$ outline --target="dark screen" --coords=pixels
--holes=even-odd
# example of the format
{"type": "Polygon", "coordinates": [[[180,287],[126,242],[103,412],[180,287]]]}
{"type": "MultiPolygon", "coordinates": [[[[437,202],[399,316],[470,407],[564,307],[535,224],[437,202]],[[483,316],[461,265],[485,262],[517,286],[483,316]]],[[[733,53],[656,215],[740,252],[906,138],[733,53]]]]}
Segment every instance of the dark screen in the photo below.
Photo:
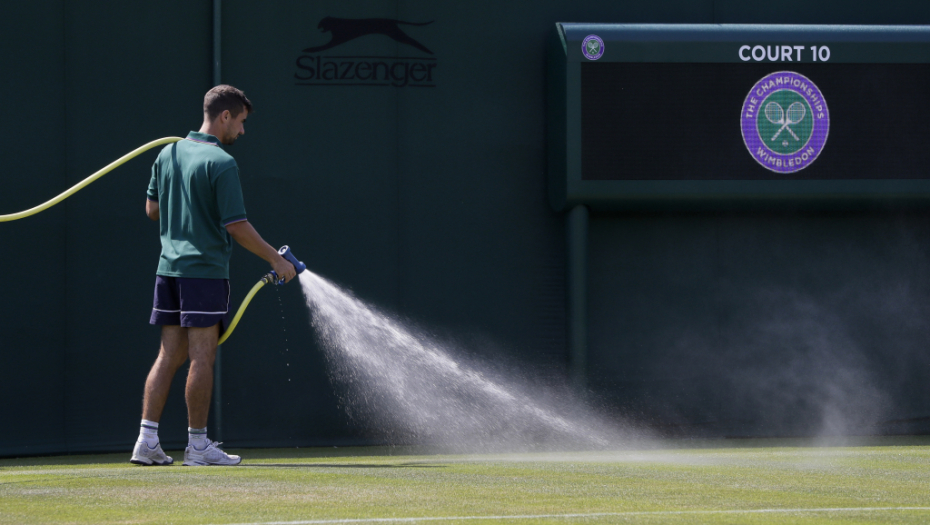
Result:
{"type": "Polygon", "coordinates": [[[582,62],[581,67],[582,176],[586,180],[706,180],[919,179],[930,178],[930,64],[747,64],[582,62]],[[743,142],[740,125],[742,105],[755,83],[768,74],[785,69],[808,77],[821,90],[830,112],[829,136],[821,154],[812,164],[800,171],[788,174],[775,173],[758,164],[743,142]]]}

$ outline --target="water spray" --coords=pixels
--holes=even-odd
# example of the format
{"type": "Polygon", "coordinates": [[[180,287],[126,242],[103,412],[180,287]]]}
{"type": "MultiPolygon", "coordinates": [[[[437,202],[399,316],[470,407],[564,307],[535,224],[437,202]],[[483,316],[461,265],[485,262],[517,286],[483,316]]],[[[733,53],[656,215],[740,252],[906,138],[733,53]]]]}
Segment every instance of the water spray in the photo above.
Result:
{"type": "Polygon", "coordinates": [[[351,293],[308,270],[299,279],[310,310],[311,322],[326,357],[331,380],[343,391],[337,395],[347,414],[387,443],[437,445],[447,450],[472,451],[560,448],[579,449],[617,446],[635,437],[635,432],[617,422],[604,420],[582,400],[559,388],[534,386],[526,377],[501,370],[494,362],[461,358],[454,344],[448,344],[356,297],[351,293]]]}

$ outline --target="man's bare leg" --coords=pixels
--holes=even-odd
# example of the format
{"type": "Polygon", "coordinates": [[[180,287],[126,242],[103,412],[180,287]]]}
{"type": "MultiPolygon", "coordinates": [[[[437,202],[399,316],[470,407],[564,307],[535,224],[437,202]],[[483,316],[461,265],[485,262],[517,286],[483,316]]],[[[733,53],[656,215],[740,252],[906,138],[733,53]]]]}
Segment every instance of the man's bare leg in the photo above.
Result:
{"type": "Polygon", "coordinates": [[[149,374],[146,382],[143,403],[143,419],[155,422],[159,421],[163,411],[174,375],[188,358],[188,329],[177,326],[163,326],[161,347],[157,358],[149,374]]]}
{"type": "Polygon", "coordinates": [[[207,424],[213,386],[213,370],[219,335],[219,324],[206,328],[187,328],[188,351],[191,362],[186,388],[186,399],[188,408],[189,424],[191,428],[205,428],[207,424]]]}
{"type": "Polygon", "coordinates": [[[205,436],[213,385],[213,370],[219,334],[219,325],[208,328],[188,328],[189,354],[191,364],[187,382],[186,395],[189,417],[189,445],[185,450],[184,465],[190,466],[201,465],[237,465],[242,461],[239,456],[227,454],[205,436]]]}
{"type": "Polygon", "coordinates": [[[142,465],[171,465],[174,459],[165,454],[160,445],[157,434],[159,421],[165,405],[173,378],[177,370],[188,358],[188,346],[187,329],[179,326],[162,326],[162,341],[158,356],[146,380],[143,403],[143,417],[140,427],[140,435],[134,448],[130,462],[142,465]]]}

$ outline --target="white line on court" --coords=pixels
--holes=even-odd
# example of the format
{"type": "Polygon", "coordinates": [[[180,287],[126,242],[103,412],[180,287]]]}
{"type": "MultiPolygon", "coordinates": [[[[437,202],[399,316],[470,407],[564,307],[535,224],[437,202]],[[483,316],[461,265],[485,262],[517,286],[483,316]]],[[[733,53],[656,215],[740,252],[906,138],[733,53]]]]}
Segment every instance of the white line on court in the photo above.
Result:
{"type": "Polygon", "coordinates": [[[930,511],[930,507],[851,507],[849,508],[786,508],[731,510],[693,510],[671,511],[641,511],[590,513],[522,515],[476,516],[460,516],[385,518],[332,519],[316,520],[284,521],[227,524],[230,525],[318,525],[341,524],[386,523],[411,523],[437,521],[492,520],[560,519],[583,518],[649,516],[678,515],[748,514],[761,514],[824,513],[882,512],[893,511],[930,511]]]}

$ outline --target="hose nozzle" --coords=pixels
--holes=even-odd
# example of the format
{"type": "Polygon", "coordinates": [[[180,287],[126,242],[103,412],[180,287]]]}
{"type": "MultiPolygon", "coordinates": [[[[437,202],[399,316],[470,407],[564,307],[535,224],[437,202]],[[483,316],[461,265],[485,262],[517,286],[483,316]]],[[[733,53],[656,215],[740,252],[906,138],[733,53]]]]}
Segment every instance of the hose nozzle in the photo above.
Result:
{"type": "MultiPolygon", "coordinates": [[[[306,269],[306,265],[295,257],[289,247],[286,245],[279,249],[278,253],[288,261],[293,264],[298,275],[306,269]]],[[[279,285],[284,284],[284,279],[279,279],[277,273],[273,270],[263,277],[262,281],[279,285]]]]}
{"type": "Polygon", "coordinates": [[[293,254],[289,246],[286,245],[279,249],[278,253],[287,260],[293,264],[298,275],[306,269],[306,265],[302,262],[298,260],[293,254]]]}

